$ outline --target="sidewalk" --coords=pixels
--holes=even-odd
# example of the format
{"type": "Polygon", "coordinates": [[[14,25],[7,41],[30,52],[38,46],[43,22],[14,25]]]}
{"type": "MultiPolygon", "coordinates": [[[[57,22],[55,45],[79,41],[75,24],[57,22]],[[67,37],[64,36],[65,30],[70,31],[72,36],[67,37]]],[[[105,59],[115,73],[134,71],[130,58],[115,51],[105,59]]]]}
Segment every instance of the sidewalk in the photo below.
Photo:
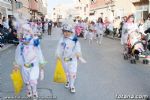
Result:
{"type": "Polygon", "coordinates": [[[4,51],[9,48],[13,46],[15,44],[5,44],[4,47],[0,48],[0,52],[4,51]]]}
{"type": "Polygon", "coordinates": [[[121,40],[121,38],[115,37],[113,39],[113,36],[109,35],[105,36],[104,37],[116,40],[121,40]]]}

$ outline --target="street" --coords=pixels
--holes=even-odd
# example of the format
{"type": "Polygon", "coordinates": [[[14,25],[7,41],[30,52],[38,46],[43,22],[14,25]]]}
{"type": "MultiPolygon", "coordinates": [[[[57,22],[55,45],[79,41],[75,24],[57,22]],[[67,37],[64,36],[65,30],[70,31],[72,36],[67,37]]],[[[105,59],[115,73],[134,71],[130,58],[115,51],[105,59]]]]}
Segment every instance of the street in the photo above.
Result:
{"type": "MultiPolygon", "coordinates": [[[[52,36],[48,36],[47,34],[44,35],[42,41],[42,51],[47,62],[48,62],[45,67],[45,78],[43,81],[39,81],[38,89],[39,88],[47,88],[51,89],[50,93],[48,90],[44,89],[43,90],[39,89],[39,96],[51,96],[53,95],[58,100],[114,100],[118,99],[116,95],[139,95],[143,96],[145,95],[150,96],[150,65],[143,65],[142,63],[132,64],[131,65],[129,61],[125,61],[122,56],[122,48],[119,40],[115,40],[107,38],[103,38],[102,45],[99,46],[95,41],[91,44],[86,40],[82,39],[80,39],[83,57],[86,59],[87,63],[83,64],[79,62],[77,77],[76,84],[76,93],[74,94],[70,93],[70,91],[65,88],[63,84],[57,84],[53,82],[53,76],[55,68],[56,61],[55,52],[57,45],[57,43],[61,33],[61,30],[58,28],[54,28],[52,31],[52,36]]],[[[10,75],[15,55],[15,50],[16,46],[13,46],[13,47],[6,50],[2,52],[0,52],[0,75],[2,79],[0,81],[0,86],[2,89],[0,96],[3,96],[3,98],[10,97],[8,96],[13,96],[13,90],[12,83],[10,79],[10,75]]],[[[25,90],[24,88],[20,95],[25,97],[25,90]]],[[[50,97],[49,100],[51,100],[50,97]]]]}

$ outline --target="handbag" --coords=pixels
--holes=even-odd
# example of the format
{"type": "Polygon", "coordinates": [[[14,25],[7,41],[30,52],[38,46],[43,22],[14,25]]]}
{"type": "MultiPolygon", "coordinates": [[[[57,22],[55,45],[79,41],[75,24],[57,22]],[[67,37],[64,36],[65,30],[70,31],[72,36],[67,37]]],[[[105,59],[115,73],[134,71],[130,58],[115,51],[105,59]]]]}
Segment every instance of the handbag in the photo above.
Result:
{"type": "Polygon", "coordinates": [[[53,81],[57,83],[66,83],[67,81],[66,75],[63,67],[62,64],[61,60],[58,58],[56,62],[56,68],[55,69],[53,81]]]}
{"type": "Polygon", "coordinates": [[[12,74],[11,72],[10,76],[13,84],[15,95],[17,95],[22,91],[23,85],[23,81],[22,76],[20,70],[21,69],[15,69],[17,70],[12,70],[12,74]]]}

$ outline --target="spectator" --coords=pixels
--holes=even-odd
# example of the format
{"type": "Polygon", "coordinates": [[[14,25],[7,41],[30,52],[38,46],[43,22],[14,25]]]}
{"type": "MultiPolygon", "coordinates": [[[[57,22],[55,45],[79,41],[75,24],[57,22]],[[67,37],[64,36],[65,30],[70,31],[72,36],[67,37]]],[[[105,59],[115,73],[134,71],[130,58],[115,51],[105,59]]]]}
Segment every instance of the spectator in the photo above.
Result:
{"type": "Polygon", "coordinates": [[[144,21],[145,20],[141,19],[138,25],[139,31],[140,33],[144,34],[144,21]]]}
{"type": "Polygon", "coordinates": [[[127,21],[128,22],[124,23],[122,31],[121,43],[124,47],[124,52],[122,53],[127,54],[128,50],[127,51],[128,39],[128,35],[133,32],[138,30],[138,27],[136,23],[134,22],[135,18],[133,15],[129,15],[127,19],[127,21]]]}
{"type": "Polygon", "coordinates": [[[44,24],[44,32],[47,33],[48,33],[48,21],[46,20],[44,24]]]}
{"type": "Polygon", "coordinates": [[[119,33],[118,37],[121,38],[122,33],[122,29],[125,22],[126,22],[127,16],[124,16],[122,19],[121,23],[120,24],[119,33]]]}
{"type": "Polygon", "coordinates": [[[97,39],[97,43],[100,44],[101,44],[103,36],[104,31],[105,29],[103,21],[104,20],[100,17],[99,19],[98,17],[98,20],[96,24],[96,29],[97,37],[96,35],[97,39]]]}
{"type": "Polygon", "coordinates": [[[105,17],[104,24],[106,31],[105,29],[106,36],[110,34],[110,29],[109,29],[111,25],[109,24],[111,24],[107,17],[105,17]]]}
{"type": "MultiPolygon", "coordinates": [[[[0,15],[0,27],[2,27],[2,15],[0,15]]],[[[1,14],[1,13],[0,12],[0,14],[1,14]]]]}
{"type": "Polygon", "coordinates": [[[8,21],[7,21],[6,17],[3,17],[2,24],[4,28],[9,29],[8,21]]]}
{"type": "Polygon", "coordinates": [[[150,33],[150,15],[149,13],[147,20],[145,22],[144,27],[145,33],[150,33]]]}
{"type": "Polygon", "coordinates": [[[50,20],[48,23],[48,35],[51,35],[51,33],[53,22],[50,20]]]}
{"type": "Polygon", "coordinates": [[[119,31],[121,20],[120,22],[120,17],[116,17],[118,18],[115,18],[114,23],[113,33],[113,37],[117,36],[118,34],[118,29],[119,31]]]}
{"type": "Polygon", "coordinates": [[[13,27],[13,18],[14,17],[10,16],[8,18],[8,24],[10,29],[14,28],[13,27]]]}

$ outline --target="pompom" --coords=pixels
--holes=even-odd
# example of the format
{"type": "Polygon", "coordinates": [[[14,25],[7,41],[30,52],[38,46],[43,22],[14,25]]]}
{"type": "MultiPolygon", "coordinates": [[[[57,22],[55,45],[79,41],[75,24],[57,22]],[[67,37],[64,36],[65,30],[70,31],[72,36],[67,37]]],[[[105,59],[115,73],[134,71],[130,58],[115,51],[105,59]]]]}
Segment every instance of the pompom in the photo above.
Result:
{"type": "Polygon", "coordinates": [[[76,43],[78,40],[77,36],[74,36],[74,38],[72,40],[76,43]]]}
{"type": "Polygon", "coordinates": [[[35,47],[39,46],[40,42],[40,40],[39,39],[35,39],[34,42],[34,46],[37,46],[35,47]]]}

